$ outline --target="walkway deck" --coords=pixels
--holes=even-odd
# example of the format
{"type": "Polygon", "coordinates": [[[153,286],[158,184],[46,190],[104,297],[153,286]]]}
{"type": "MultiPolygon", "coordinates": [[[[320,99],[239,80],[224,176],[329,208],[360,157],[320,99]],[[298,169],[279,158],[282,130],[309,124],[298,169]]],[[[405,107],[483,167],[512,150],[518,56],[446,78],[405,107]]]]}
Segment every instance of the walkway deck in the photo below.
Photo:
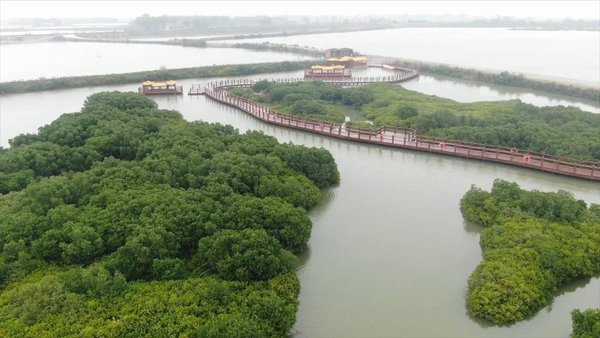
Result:
{"type": "MultiPolygon", "coordinates": [[[[261,79],[276,83],[296,83],[317,81],[332,85],[351,86],[355,86],[378,83],[398,83],[406,81],[419,76],[418,71],[411,69],[400,67],[385,65],[368,65],[371,67],[377,67],[389,70],[394,71],[394,74],[385,76],[369,77],[334,78],[291,78],[269,79],[261,79]]],[[[239,79],[235,80],[223,80],[212,83],[211,86],[224,87],[248,87],[261,80],[239,79]]],[[[188,95],[205,95],[204,87],[200,85],[192,85],[188,92],[188,95]]]]}
{"type": "MultiPolygon", "coordinates": [[[[423,137],[418,135],[415,129],[398,129],[384,128],[374,131],[346,128],[344,124],[326,122],[282,114],[272,111],[269,107],[229,93],[225,89],[229,87],[250,86],[255,81],[249,80],[217,81],[204,88],[203,93],[214,100],[237,108],[259,119],[268,123],[324,135],[341,139],[428,152],[501,163],[568,176],[600,181],[600,162],[573,161],[542,153],[526,152],[513,148],[509,148],[492,145],[472,143],[423,137]]],[[[283,79],[279,82],[287,83],[291,79],[283,79]]]]}

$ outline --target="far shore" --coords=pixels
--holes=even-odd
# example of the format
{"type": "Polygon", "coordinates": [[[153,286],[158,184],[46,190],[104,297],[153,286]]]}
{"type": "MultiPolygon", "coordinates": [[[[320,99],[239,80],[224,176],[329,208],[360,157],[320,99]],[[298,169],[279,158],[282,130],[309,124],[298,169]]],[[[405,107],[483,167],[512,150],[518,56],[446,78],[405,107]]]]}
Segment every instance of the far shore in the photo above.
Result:
{"type": "MultiPolygon", "coordinates": [[[[486,73],[499,74],[505,70],[493,69],[495,68],[478,67],[467,65],[459,65],[455,64],[439,63],[428,61],[393,57],[376,55],[367,55],[370,63],[383,63],[393,61],[427,65],[432,66],[439,66],[454,67],[480,71],[486,73]]],[[[553,76],[541,74],[526,73],[510,71],[511,74],[520,75],[528,79],[551,83],[551,82],[585,88],[600,90],[600,82],[588,81],[584,80],[553,76]]]]}

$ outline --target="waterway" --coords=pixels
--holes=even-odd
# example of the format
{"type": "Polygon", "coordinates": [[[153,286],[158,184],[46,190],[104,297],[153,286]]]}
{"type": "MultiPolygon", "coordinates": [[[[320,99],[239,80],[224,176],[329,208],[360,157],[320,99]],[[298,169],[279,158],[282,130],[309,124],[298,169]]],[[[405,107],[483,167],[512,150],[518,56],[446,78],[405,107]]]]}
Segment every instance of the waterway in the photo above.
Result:
{"type": "MultiPolygon", "coordinates": [[[[324,202],[312,211],[313,229],[308,252],[301,257],[302,264],[298,272],[301,283],[300,306],[294,331],[301,337],[398,337],[567,337],[570,332],[570,312],[575,308],[600,307],[600,278],[580,281],[562,289],[552,304],[528,320],[508,327],[494,327],[471,318],[466,314],[465,300],[468,276],[482,259],[478,240],[481,227],[464,222],[459,210],[459,200],[473,183],[489,190],[494,179],[499,178],[518,182],[523,188],[547,191],[567,190],[589,203],[600,203],[600,183],[591,182],[502,165],[349,142],[265,124],[238,110],[221,105],[202,96],[183,96],[154,97],[160,108],[179,110],[185,119],[230,124],[242,131],[258,129],[280,141],[326,148],[334,155],[341,174],[340,186],[326,190],[324,202]]],[[[136,84],[117,86],[85,88],[0,96],[0,125],[2,145],[6,145],[5,140],[21,132],[33,132],[40,126],[50,122],[63,113],[78,111],[87,95],[104,90],[133,90],[136,84]]],[[[272,78],[295,76],[298,72],[255,76],[272,78]]],[[[210,79],[183,80],[183,86],[211,80],[210,79]]],[[[442,81],[425,77],[415,84],[442,81]]]]}
{"type": "Polygon", "coordinates": [[[55,77],[89,75],[132,72],[165,68],[178,68],[216,65],[290,61],[310,59],[308,57],[295,54],[264,51],[252,51],[230,48],[205,48],[144,44],[100,43],[79,42],[52,42],[45,43],[2,45],[0,49],[0,82],[36,79],[42,77],[48,78],[55,77]]]}
{"type": "Polygon", "coordinates": [[[245,42],[262,42],[266,41],[321,48],[330,48],[349,47],[366,54],[380,55],[458,65],[468,68],[483,68],[543,75],[559,79],[563,78],[584,81],[588,84],[600,86],[600,31],[536,31],[512,30],[505,28],[401,28],[394,29],[354,32],[302,35],[239,40],[245,42]]]}

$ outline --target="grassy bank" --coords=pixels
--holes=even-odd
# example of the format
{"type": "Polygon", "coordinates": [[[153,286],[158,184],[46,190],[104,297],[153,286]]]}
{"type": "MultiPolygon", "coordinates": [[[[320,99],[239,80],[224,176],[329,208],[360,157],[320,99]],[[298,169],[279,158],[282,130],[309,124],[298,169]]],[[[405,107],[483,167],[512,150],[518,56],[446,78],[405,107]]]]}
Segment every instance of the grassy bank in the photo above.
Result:
{"type": "Polygon", "coordinates": [[[283,72],[302,69],[310,66],[311,61],[285,61],[281,62],[232,65],[210,66],[157,70],[115,74],[80,76],[43,79],[6,82],[0,83],[0,94],[10,94],[73,88],[96,86],[114,85],[141,82],[147,80],[158,80],[181,79],[238,76],[265,73],[283,72]]]}
{"type": "Polygon", "coordinates": [[[550,93],[575,97],[589,100],[600,101],[600,90],[592,88],[586,88],[567,84],[563,84],[552,81],[546,81],[530,79],[520,74],[510,73],[505,71],[498,73],[483,72],[479,70],[462,68],[443,65],[434,65],[423,63],[395,62],[401,66],[418,69],[424,74],[442,75],[455,78],[488,83],[499,85],[538,90],[550,93]]]}

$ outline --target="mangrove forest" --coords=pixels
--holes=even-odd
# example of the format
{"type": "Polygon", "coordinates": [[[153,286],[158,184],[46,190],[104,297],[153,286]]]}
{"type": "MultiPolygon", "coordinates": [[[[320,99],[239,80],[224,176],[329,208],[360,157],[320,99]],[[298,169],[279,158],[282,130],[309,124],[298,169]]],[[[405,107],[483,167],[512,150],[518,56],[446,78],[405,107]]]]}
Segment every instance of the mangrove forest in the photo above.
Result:
{"type": "MultiPolygon", "coordinates": [[[[600,205],[594,203],[588,207],[584,201],[575,199],[572,193],[564,191],[553,192],[529,191],[521,189],[518,184],[496,179],[490,192],[474,186],[463,196],[460,205],[465,220],[484,226],[480,241],[483,254],[483,260],[468,279],[467,307],[470,314],[497,324],[508,324],[526,319],[551,302],[558,288],[572,281],[591,277],[600,273],[600,205]]],[[[575,332],[589,329],[587,322],[592,320],[575,311],[573,315],[575,332]]],[[[590,317],[597,318],[597,314],[589,313],[590,317]]],[[[588,337],[575,334],[574,337],[588,337]]]]}
{"type": "Polygon", "coordinates": [[[276,139],[254,131],[242,135],[231,126],[185,121],[177,111],[158,109],[155,102],[137,93],[104,92],[89,96],[80,112],[63,115],[34,134],[21,135],[11,140],[11,147],[0,152],[0,336],[61,337],[99,336],[110,337],[285,337],[294,323],[298,304],[299,282],[295,273],[296,255],[306,250],[312,224],[306,211],[321,202],[321,189],[340,182],[336,162],[327,150],[279,143],[276,139]]]}

